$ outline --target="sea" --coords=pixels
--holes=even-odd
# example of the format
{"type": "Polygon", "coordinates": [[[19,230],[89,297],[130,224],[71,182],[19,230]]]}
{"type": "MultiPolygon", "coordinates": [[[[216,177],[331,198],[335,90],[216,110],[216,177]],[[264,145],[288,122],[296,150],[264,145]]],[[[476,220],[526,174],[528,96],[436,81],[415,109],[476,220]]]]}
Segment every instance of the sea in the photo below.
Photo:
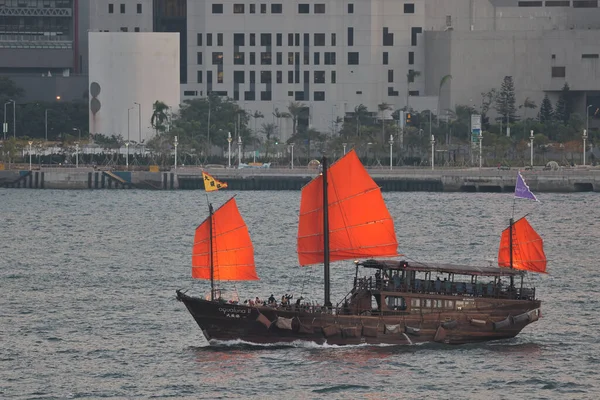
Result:
{"type": "MultiPolygon", "coordinates": [[[[467,345],[341,346],[294,343],[287,345],[255,345],[239,341],[208,344],[184,305],[175,299],[176,288],[205,296],[210,283],[191,279],[191,249],[195,228],[207,217],[209,200],[216,208],[233,195],[248,226],[254,245],[259,281],[222,284],[231,296],[245,298],[289,295],[322,302],[322,268],[298,266],[295,251],[300,192],[290,191],[232,192],[111,190],[75,191],[0,189],[0,399],[161,399],[575,399],[596,399],[600,397],[600,265],[600,198],[596,193],[538,194],[539,202],[524,200],[514,201],[512,194],[399,192],[383,194],[395,222],[400,251],[410,260],[492,266],[497,256],[500,235],[511,217],[526,216],[545,241],[549,274],[530,276],[527,282],[535,286],[542,303],[542,319],[528,326],[514,339],[467,345]]],[[[353,261],[335,263],[332,268],[332,300],[336,302],[349,292],[355,271],[353,261]]]]}

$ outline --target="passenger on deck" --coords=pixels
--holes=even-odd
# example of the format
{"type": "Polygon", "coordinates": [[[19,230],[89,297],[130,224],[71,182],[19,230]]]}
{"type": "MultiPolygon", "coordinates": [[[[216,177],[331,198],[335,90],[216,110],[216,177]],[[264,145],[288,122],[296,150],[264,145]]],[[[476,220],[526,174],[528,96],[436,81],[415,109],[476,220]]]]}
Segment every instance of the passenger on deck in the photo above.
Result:
{"type": "Polygon", "coordinates": [[[375,274],[376,288],[379,289],[381,288],[381,274],[379,270],[377,270],[375,274]]]}

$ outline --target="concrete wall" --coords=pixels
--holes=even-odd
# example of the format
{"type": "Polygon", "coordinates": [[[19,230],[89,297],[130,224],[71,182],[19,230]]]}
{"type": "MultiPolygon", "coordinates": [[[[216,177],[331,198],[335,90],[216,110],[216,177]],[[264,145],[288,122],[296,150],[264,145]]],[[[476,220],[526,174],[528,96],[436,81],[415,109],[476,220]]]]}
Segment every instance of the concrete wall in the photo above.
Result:
{"type": "MultiPolygon", "coordinates": [[[[100,87],[100,92],[96,99],[100,102],[100,110],[96,113],[90,112],[90,132],[108,135],[120,135],[126,140],[139,141],[140,117],[136,103],[141,104],[141,140],[149,139],[154,133],[151,127],[152,105],[157,100],[164,102],[175,111],[178,107],[180,94],[179,83],[179,35],[175,33],[143,33],[137,34],[121,33],[89,32],[90,56],[90,87],[95,81],[100,87]]],[[[90,92],[90,108],[95,100],[90,92]]]]}

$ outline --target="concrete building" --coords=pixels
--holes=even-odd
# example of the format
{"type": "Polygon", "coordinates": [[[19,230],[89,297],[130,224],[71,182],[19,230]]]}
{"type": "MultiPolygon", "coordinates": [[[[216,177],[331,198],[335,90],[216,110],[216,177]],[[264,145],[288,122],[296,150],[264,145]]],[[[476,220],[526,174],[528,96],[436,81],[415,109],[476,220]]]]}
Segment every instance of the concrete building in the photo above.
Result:
{"type": "Polygon", "coordinates": [[[176,112],[180,101],[179,72],[179,33],[154,33],[150,32],[135,34],[120,32],[89,32],[89,39],[90,75],[89,73],[90,113],[89,125],[91,134],[120,135],[127,141],[142,142],[154,135],[151,123],[154,101],[162,101],[176,112]]]}

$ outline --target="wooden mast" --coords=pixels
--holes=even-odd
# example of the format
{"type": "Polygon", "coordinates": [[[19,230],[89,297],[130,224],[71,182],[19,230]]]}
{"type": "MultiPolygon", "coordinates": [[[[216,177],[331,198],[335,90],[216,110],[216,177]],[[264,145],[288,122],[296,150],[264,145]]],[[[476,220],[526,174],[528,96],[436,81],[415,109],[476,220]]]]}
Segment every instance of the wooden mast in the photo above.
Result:
{"type": "Polygon", "coordinates": [[[211,293],[211,301],[214,301],[214,276],[213,253],[213,206],[209,202],[209,259],[210,271],[211,293]]]}
{"type": "Polygon", "coordinates": [[[327,171],[328,167],[327,163],[327,159],[324,155],[322,159],[323,193],[323,229],[324,251],[324,307],[331,307],[330,294],[330,259],[329,236],[328,202],[328,190],[327,171]]]}
{"type": "MultiPolygon", "coordinates": [[[[510,264],[510,268],[513,269],[513,228],[514,220],[512,217],[509,222],[509,244],[510,264]]],[[[510,277],[510,285],[511,291],[513,287],[514,289],[514,278],[512,274],[510,277]]]]}

